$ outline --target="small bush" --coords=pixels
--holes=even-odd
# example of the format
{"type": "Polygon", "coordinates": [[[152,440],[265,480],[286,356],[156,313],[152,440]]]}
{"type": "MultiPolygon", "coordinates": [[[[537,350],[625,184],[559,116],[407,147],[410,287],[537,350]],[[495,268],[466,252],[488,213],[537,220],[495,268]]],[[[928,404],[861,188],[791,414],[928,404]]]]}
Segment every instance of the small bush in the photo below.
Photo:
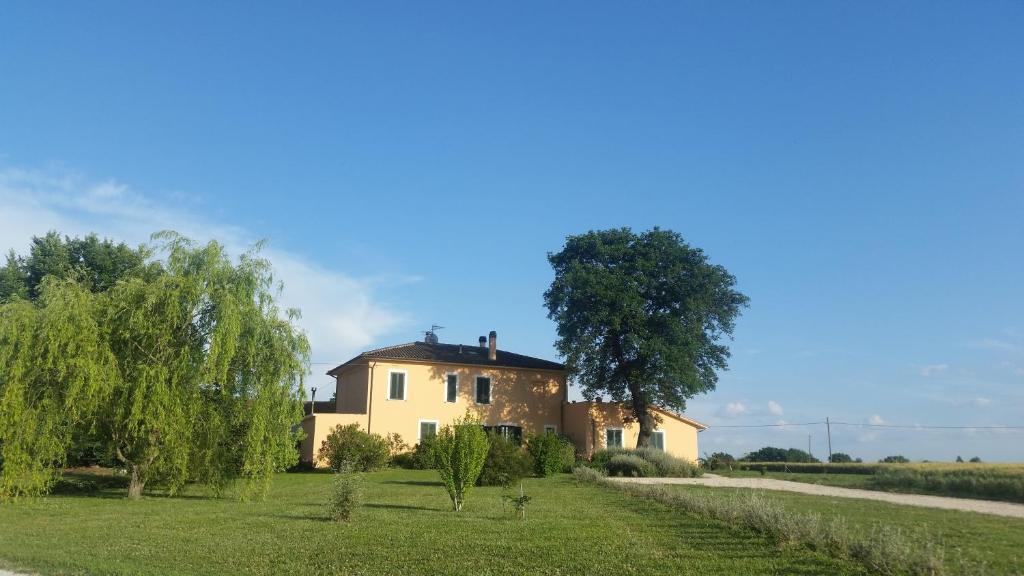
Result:
{"type": "Polygon", "coordinates": [[[414,452],[404,452],[392,456],[390,465],[393,467],[405,469],[417,469],[416,456],[414,452]]]}
{"type": "Polygon", "coordinates": [[[508,486],[530,475],[534,465],[530,453],[514,442],[493,431],[487,434],[489,449],[480,475],[478,479],[478,484],[484,486],[508,486]]]}
{"type": "Polygon", "coordinates": [[[589,466],[577,466],[573,468],[572,472],[577,484],[586,483],[594,483],[605,478],[606,475],[603,469],[594,468],[589,466]]]}
{"type": "Polygon", "coordinates": [[[656,448],[639,448],[632,452],[632,454],[638,456],[655,467],[655,476],[660,477],[678,477],[682,478],[699,476],[701,472],[694,464],[689,461],[678,458],[656,448]]]}
{"type": "Polygon", "coordinates": [[[468,495],[481,473],[489,448],[488,439],[478,418],[467,411],[464,417],[443,428],[436,437],[436,444],[433,450],[434,460],[443,484],[451,499],[455,512],[461,511],[468,495]]]}
{"type": "Polygon", "coordinates": [[[575,462],[575,447],[572,442],[553,433],[546,433],[529,438],[527,449],[533,461],[533,470],[536,475],[542,477],[548,477],[560,472],[569,471],[575,462]]]}
{"type": "Polygon", "coordinates": [[[423,470],[432,469],[436,469],[434,451],[436,444],[436,437],[427,437],[414,447],[412,454],[412,458],[413,468],[423,470]]]}
{"type": "Polygon", "coordinates": [[[389,455],[392,457],[407,452],[409,448],[408,444],[405,443],[400,434],[392,432],[386,435],[385,440],[388,446],[389,455]]]}
{"type": "Polygon", "coordinates": [[[347,468],[359,471],[369,471],[385,467],[390,459],[390,450],[387,440],[379,435],[366,433],[360,430],[358,424],[352,424],[345,426],[336,426],[322,443],[319,456],[327,461],[331,469],[337,471],[347,468]]]}
{"type": "Polygon", "coordinates": [[[591,456],[590,461],[590,465],[597,468],[606,469],[607,462],[614,456],[618,455],[631,454],[630,450],[623,448],[608,448],[595,451],[591,456]]]}
{"type": "Polygon", "coordinates": [[[332,490],[328,504],[328,510],[331,518],[336,521],[342,522],[350,520],[353,513],[362,501],[362,479],[360,475],[348,469],[344,468],[334,475],[332,490]]]}
{"type": "Polygon", "coordinates": [[[710,470],[717,470],[723,468],[731,469],[736,462],[736,459],[730,454],[722,452],[716,452],[709,455],[705,452],[705,456],[701,459],[701,466],[710,470]]]}
{"type": "Polygon", "coordinates": [[[656,470],[654,466],[642,458],[638,456],[626,454],[620,454],[611,457],[605,466],[609,476],[638,477],[650,477],[656,475],[656,470]]]}

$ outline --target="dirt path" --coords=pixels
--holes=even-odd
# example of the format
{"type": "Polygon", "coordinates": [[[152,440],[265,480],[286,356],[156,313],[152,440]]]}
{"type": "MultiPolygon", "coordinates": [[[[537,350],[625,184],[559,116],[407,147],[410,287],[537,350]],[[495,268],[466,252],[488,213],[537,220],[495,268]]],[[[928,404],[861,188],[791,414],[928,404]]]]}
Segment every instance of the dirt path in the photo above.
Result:
{"type": "Polygon", "coordinates": [[[1015,518],[1024,518],[1024,504],[926,495],[906,494],[836,487],[764,478],[729,478],[711,474],[707,474],[699,478],[609,478],[615,481],[643,484],[666,484],[697,485],[713,487],[744,488],[785,491],[824,496],[876,500],[895,504],[975,512],[1015,518]]]}

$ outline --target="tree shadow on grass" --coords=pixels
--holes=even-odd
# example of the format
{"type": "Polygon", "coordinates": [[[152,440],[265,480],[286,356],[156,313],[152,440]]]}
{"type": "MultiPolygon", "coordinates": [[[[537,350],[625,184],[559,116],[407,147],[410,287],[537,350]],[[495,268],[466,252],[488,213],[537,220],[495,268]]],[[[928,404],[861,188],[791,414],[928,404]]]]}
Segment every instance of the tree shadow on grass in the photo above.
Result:
{"type": "Polygon", "coordinates": [[[436,508],[431,508],[422,506],[418,506],[397,504],[369,503],[364,505],[367,508],[389,509],[400,510],[411,510],[422,511],[439,512],[443,510],[436,508]]]}

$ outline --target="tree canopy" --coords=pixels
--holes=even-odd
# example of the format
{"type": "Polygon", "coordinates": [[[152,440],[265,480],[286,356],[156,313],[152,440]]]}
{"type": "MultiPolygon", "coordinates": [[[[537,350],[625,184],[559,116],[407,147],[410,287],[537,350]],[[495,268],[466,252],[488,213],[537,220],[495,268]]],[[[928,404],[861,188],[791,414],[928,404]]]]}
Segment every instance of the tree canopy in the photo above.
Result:
{"type": "MultiPolygon", "coordinates": [[[[13,296],[0,309],[0,496],[43,493],[56,477],[74,431],[91,430],[131,473],[130,496],[139,496],[148,482],[157,481],[173,492],[190,480],[221,488],[234,478],[245,479],[243,495],[265,494],[273,473],[295,463],[297,434],[293,427],[301,418],[302,382],[308,366],[308,342],[295,323],[299,312],[280,310],[275,303],[277,290],[269,263],[254,250],[233,262],[216,241],[202,246],[171,232],[155,236],[162,259],[145,264],[146,273],[128,274],[122,264],[135,258],[115,248],[117,264],[95,254],[112,253],[103,247],[83,250],[87,273],[65,274],[63,248],[55,234],[47,236],[38,252],[39,269],[57,270],[37,280],[30,271],[26,289],[33,302],[13,296]]],[[[137,260],[130,269],[141,269],[145,260],[137,260]]],[[[149,249],[139,249],[133,254],[147,256],[149,249]]],[[[31,254],[24,266],[30,270],[31,254]]]]}
{"type": "Polygon", "coordinates": [[[149,255],[148,249],[143,246],[133,248],[124,243],[116,243],[109,239],[101,239],[95,234],[72,238],[52,231],[43,236],[32,238],[28,255],[20,258],[12,249],[8,254],[4,265],[0,270],[0,301],[8,300],[14,295],[35,300],[40,296],[44,279],[48,277],[59,279],[75,279],[92,292],[102,292],[112,287],[118,280],[147,271],[146,261],[149,255]]]}
{"type": "Polygon", "coordinates": [[[793,448],[785,449],[768,446],[747,454],[741,460],[751,462],[779,462],[802,463],[815,463],[820,461],[804,450],[793,448]]]}
{"type": "Polygon", "coordinates": [[[544,298],[550,317],[557,322],[557,349],[565,357],[568,370],[588,399],[606,393],[615,401],[627,401],[640,428],[638,446],[646,446],[657,421],[651,405],[682,411],[688,398],[715,389],[719,371],[727,369],[728,349],[722,340],[732,336],[735,320],[749,299],[735,289],[736,279],[722,266],[711,264],[702,250],[689,246],[678,233],[657,228],[638,234],[623,228],[599,231],[568,237],[561,251],[547,255],[556,275],[544,298]]]}

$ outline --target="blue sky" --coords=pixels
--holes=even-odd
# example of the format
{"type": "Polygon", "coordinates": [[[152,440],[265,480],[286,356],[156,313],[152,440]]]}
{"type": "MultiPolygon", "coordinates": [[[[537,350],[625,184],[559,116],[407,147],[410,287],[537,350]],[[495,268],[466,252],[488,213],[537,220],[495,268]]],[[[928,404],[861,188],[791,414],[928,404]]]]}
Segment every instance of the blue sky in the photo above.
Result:
{"type": "MultiPolygon", "coordinates": [[[[503,348],[554,359],[554,330],[540,299],[552,276],[545,258],[569,234],[616,226],[672,228],[733,272],[752,303],[737,326],[732,365],[715,392],[691,401],[689,415],[715,425],[822,421],[935,425],[1024,425],[1024,265],[1024,6],[1015,2],[545,3],[260,3],[95,3],[55,7],[6,3],[0,30],[0,248],[24,250],[30,236],[54,228],[71,233],[97,232],[139,243],[156,229],[169,227],[238,248],[264,237],[286,284],[285,301],[303,308],[316,362],[340,362],[362,349],[415,339],[431,323],[443,324],[442,341],[471,343],[493,328],[503,348]]],[[[895,451],[916,458],[1024,460],[1024,431],[870,429],[834,427],[833,448],[872,460],[895,451]]],[[[819,428],[713,429],[701,435],[701,450],[740,453],[768,444],[824,449],[824,430],[819,428]]]]}

